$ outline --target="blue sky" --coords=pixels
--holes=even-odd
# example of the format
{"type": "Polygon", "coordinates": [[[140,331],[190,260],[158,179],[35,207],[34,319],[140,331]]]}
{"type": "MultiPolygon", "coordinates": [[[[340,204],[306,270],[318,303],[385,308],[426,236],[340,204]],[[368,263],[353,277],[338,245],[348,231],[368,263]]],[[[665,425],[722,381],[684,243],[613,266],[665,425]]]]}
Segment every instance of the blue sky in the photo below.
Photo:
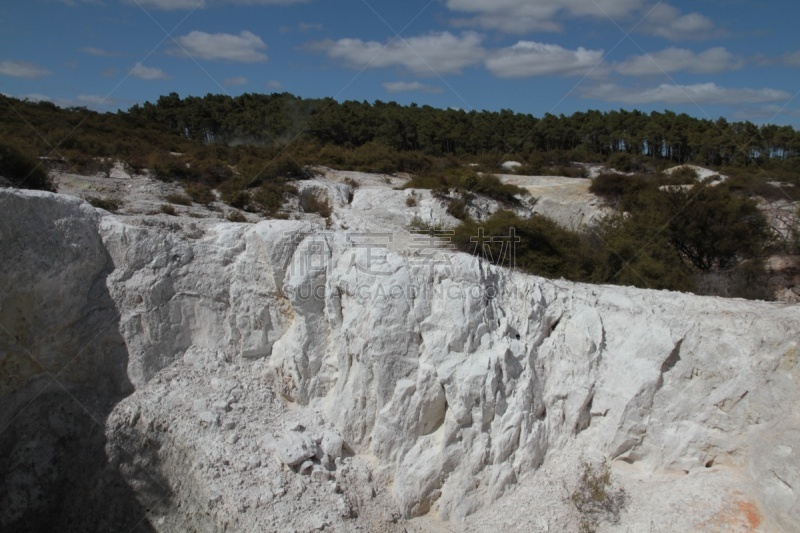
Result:
{"type": "Polygon", "coordinates": [[[653,0],[268,0],[4,0],[0,12],[0,93],[101,110],[123,109],[173,91],[186,95],[288,92],[304,97],[333,97],[339,100],[393,101],[465,109],[512,110],[540,116],[590,109],[673,110],[704,118],[800,125],[800,42],[795,27],[800,17],[800,3],[771,0],[707,0],[658,2],[653,0]]]}

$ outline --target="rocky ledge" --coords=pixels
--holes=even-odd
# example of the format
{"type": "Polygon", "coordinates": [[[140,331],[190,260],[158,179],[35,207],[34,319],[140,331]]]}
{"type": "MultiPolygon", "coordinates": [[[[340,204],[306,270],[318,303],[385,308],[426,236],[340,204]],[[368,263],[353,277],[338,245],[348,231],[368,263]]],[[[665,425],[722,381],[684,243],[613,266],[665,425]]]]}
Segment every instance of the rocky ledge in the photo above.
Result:
{"type": "Polygon", "coordinates": [[[326,230],[308,221],[265,221],[255,225],[162,216],[113,216],[70,196],[0,189],[0,314],[1,428],[0,522],[5,530],[58,526],[63,530],[123,528],[142,531],[481,530],[500,523],[530,531],[574,530],[584,526],[617,531],[795,531],[800,525],[800,356],[800,306],[548,280],[489,265],[472,256],[441,250],[390,247],[368,234],[326,230]],[[611,474],[603,509],[581,507],[576,497],[590,470],[603,467],[611,474]]]}

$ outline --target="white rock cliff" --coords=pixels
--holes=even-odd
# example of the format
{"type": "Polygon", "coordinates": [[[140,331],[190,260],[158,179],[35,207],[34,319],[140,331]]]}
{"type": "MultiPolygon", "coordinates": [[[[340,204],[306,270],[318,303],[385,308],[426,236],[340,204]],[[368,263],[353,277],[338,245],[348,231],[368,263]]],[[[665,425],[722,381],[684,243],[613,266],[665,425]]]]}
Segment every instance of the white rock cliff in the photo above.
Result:
{"type": "MultiPolygon", "coordinates": [[[[4,427],[41,390],[40,381],[54,379],[68,390],[99,387],[108,398],[136,392],[117,402],[105,423],[108,456],[143,503],[154,486],[172,499],[151,512],[150,525],[159,530],[245,530],[393,528],[406,521],[419,530],[435,530],[440,519],[468,530],[514,495],[535,494],[535,475],[564,471],[577,478],[581,460],[609,463],[618,478],[678,494],[713,493],[706,506],[686,507],[677,517],[653,504],[652,513],[638,507],[635,493],[617,521],[600,527],[620,531],[653,525],[658,531],[731,530],[793,531],[800,527],[800,345],[800,307],[796,306],[548,280],[489,265],[466,254],[439,254],[434,262],[345,231],[328,232],[308,221],[268,221],[254,225],[158,217],[116,217],[64,196],[1,189],[0,194],[0,248],[4,259],[1,298],[4,427]]],[[[577,512],[563,501],[560,509],[520,514],[517,523],[529,531],[577,528],[577,512]]],[[[1,517],[9,524],[23,512],[21,504],[1,517]]]]}

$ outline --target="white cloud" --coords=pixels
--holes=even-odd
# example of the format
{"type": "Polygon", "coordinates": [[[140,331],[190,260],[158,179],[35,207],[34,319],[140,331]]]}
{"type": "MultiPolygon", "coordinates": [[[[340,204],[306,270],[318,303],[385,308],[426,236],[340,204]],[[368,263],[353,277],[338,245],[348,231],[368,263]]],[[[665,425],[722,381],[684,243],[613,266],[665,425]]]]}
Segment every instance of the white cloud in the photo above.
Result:
{"type": "Polygon", "coordinates": [[[282,83],[278,81],[274,80],[269,80],[271,81],[266,82],[265,87],[269,89],[281,89],[284,87],[282,83]]]}
{"type": "Polygon", "coordinates": [[[713,37],[719,34],[714,28],[714,23],[707,17],[698,13],[691,13],[682,15],[678,9],[665,3],[661,3],[653,7],[642,23],[639,29],[649,34],[666,38],[675,41],[693,39],[705,39],[713,37]]]}
{"type": "Polygon", "coordinates": [[[140,63],[137,63],[129,72],[131,76],[137,78],[145,80],[160,80],[169,79],[169,76],[165,72],[158,68],[145,66],[140,63]]]}
{"type": "Polygon", "coordinates": [[[267,46],[258,36],[248,31],[243,31],[238,35],[221,33],[211,34],[196,30],[177,39],[183,50],[172,50],[172,53],[178,54],[185,53],[197,58],[208,60],[225,60],[248,63],[265,61],[269,58],[261,51],[266,50],[267,46]]]}
{"type": "Polygon", "coordinates": [[[396,82],[386,82],[382,84],[385,90],[390,93],[411,92],[442,93],[442,90],[440,87],[425,85],[417,81],[411,82],[398,81],[396,82]]]}
{"type": "Polygon", "coordinates": [[[99,57],[112,57],[116,54],[100,48],[92,47],[84,47],[79,50],[85,53],[91,55],[99,57]]]}
{"type": "Polygon", "coordinates": [[[533,31],[559,31],[563,28],[556,20],[560,15],[618,19],[626,18],[645,5],[645,0],[495,0],[447,0],[446,5],[451,10],[470,14],[474,17],[460,22],[473,24],[488,29],[498,30],[509,33],[525,33],[533,31]]]}
{"type": "Polygon", "coordinates": [[[796,66],[800,67],[800,51],[796,51],[798,52],[785,54],[782,58],[782,62],[786,65],[791,66],[796,66]]]}
{"type": "Polygon", "coordinates": [[[707,38],[713,36],[714,24],[709,18],[698,13],[683,14],[673,6],[661,2],[651,9],[652,3],[647,0],[446,0],[446,6],[453,11],[466,14],[467,18],[456,19],[456,25],[471,25],[512,34],[522,34],[539,31],[559,32],[563,30],[562,22],[565,18],[588,17],[613,25],[634,21],[647,14],[646,18],[637,30],[674,40],[707,38]]]}
{"type": "Polygon", "coordinates": [[[623,87],[613,84],[605,84],[582,91],[582,97],[612,102],[621,102],[627,104],[637,104],[662,103],[675,105],[692,103],[697,104],[746,104],[787,101],[793,96],[787,92],[768,88],[759,89],[743,88],[729,88],[721,87],[712,82],[690,85],[664,84],[657,87],[645,89],[623,87]]]}
{"type": "Polygon", "coordinates": [[[223,86],[236,86],[245,85],[249,82],[247,78],[240,76],[234,77],[223,80],[223,86]]]}
{"type": "Polygon", "coordinates": [[[743,61],[736,58],[724,48],[720,47],[711,48],[699,54],[687,49],[671,47],[654,53],[630,57],[624,61],[615,65],[615,70],[621,74],[632,76],[641,76],[665,74],[682,71],[705,74],[722,72],[739,68],[743,65],[743,61]]]}
{"type": "Polygon", "coordinates": [[[600,74],[607,70],[603,62],[604,51],[600,50],[590,50],[580,47],[576,50],[569,50],[557,45],[525,41],[520,41],[513,46],[499,50],[486,60],[486,67],[496,76],[505,78],[516,77],[527,77],[547,75],[580,75],[592,73],[600,74]]]}
{"type": "Polygon", "coordinates": [[[38,79],[52,74],[52,72],[40,66],[31,63],[14,61],[4,60],[0,62],[0,74],[16,77],[31,79],[38,79]]]}
{"type": "Polygon", "coordinates": [[[352,68],[371,68],[404,67],[418,74],[448,74],[459,73],[465,67],[480,62],[485,55],[485,50],[481,47],[482,36],[473,32],[462,33],[460,37],[446,32],[401,39],[396,39],[384,44],[373,41],[366,42],[359,39],[341,39],[337,41],[328,40],[309,44],[308,48],[326,53],[331,58],[342,62],[352,68]]]}

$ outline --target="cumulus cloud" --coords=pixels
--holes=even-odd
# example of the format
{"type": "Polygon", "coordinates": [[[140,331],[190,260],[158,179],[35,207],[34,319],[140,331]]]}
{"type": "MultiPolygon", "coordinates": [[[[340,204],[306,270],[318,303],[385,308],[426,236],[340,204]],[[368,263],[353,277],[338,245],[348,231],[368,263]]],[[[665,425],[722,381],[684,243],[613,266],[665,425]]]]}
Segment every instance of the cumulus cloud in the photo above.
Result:
{"type": "Polygon", "coordinates": [[[269,89],[281,89],[285,86],[279,81],[273,80],[269,80],[271,81],[266,82],[265,87],[269,89]]]}
{"type": "Polygon", "coordinates": [[[169,76],[165,72],[158,68],[145,66],[140,63],[137,63],[130,71],[131,76],[139,79],[148,80],[160,80],[169,79],[169,76]]]}
{"type": "Polygon", "coordinates": [[[625,18],[644,6],[644,0],[514,0],[447,0],[446,4],[449,9],[458,12],[471,14],[472,18],[459,21],[463,23],[469,23],[488,29],[498,30],[509,33],[525,33],[533,31],[561,31],[562,25],[555,20],[559,15],[596,17],[603,18],[611,17],[615,19],[625,18]]]}
{"type": "Polygon", "coordinates": [[[196,30],[176,39],[183,49],[171,51],[176,54],[184,53],[196,58],[208,60],[226,60],[247,63],[252,63],[265,61],[269,58],[261,50],[266,50],[267,46],[258,36],[248,31],[243,31],[238,35],[221,33],[211,34],[196,30]]]}
{"type": "Polygon", "coordinates": [[[248,79],[242,76],[237,76],[239,77],[226,78],[222,84],[229,87],[232,86],[236,86],[245,85],[249,83],[248,79]]]}
{"type": "Polygon", "coordinates": [[[442,90],[440,87],[425,85],[417,81],[411,82],[398,81],[396,82],[386,82],[382,84],[385,90],[390,93],[411,92],[442,93],[442,90]]]}
{"type": "Polygon", "coordinates": [[[40,66],[31,63],[6,60],[0,61],[0,74],[15,77],[31,79],[38,79],[52,74],[52,72],[40,66]]]}
{"type": "Polygon", "coordinates": [[[657,52],[631,57],[620,63],[615,64],[614,69],[621,74],[631,76],[642,76],[664,74],[682,71],[705,74],[722,72],[739,68],[743,65],[743,61],[737,58],[723,47],[714,47],[698,54],[686,49],[672,47],[657,52]]]}
{"type": "Polygon", "coordinates": [[[661,103],[674,105],[691,103],[698,104],[747,104],[788,101],[792,96],[788,92],[767,88],[760,89],[742,88],[728,88],[719,86],[714,83],[702,83],[691,85],[663,84],[657,87],[643,89],[623,87],[613,84],[605,84],[582,91],[582,97],[612,102],[619,102],[632,105],[640,104],[661,103]]]}
{"type": "Polygon", "coordinates": [[[366,42],[359,39],[341,39],[337,41],[326,40],[308,45],[309,49],[324,52],[331,58],[339,61],[352,68],[370,68],[403,67],[422,75],[460,73],[463,68],[480,62],[485,55],[485,50],[481,47],[482,36],[473,32],[466,32],[457,37],[449,32],[442,32],[421,36],[392,40],[385,44],[373,41],[366,42]]]}
{"type": "Polygon", "coordinates": [[[664,3],[660,3],[650,10],[639,29],[649,34],[666,38],[673,41],[698,39],[706,39],[718,35],[713,22],[707,17],[698,13],[681,14],[677,8],[664,3]]]}
{"type": "Polygon", "coordinates": [[[614,24],[635,21],[646,14],[645,20],[637,26],[639,31],[675,40],[707,38],[719,33],[715,31],[713,22],[706,16],[694,12],[685,14],[671,5],[661,2],[652,7],[652,2],[645,0],[446,0],[446,6],[452,11],[464,14],[465,18],[455,19],[457,25],[471,25],[512,34],[523,34],[538,31],[558,32],[563,30],[563,21],[568,18],[587,17],[614,24]]]}
{"type": "Polygon", "coordinates": [[[584,75],[595,71],[599,74],[606,69],[603,63],[604,52],[600,50],[590,50],[580,47],[576,50],[570,50],[557,45],[526,41],[520,41],[513,46],[499,50],[490,56],[486,61],[486,67],[496,76],[505,78],[518,77],[527,77],[549,75],[584,75]]]}

